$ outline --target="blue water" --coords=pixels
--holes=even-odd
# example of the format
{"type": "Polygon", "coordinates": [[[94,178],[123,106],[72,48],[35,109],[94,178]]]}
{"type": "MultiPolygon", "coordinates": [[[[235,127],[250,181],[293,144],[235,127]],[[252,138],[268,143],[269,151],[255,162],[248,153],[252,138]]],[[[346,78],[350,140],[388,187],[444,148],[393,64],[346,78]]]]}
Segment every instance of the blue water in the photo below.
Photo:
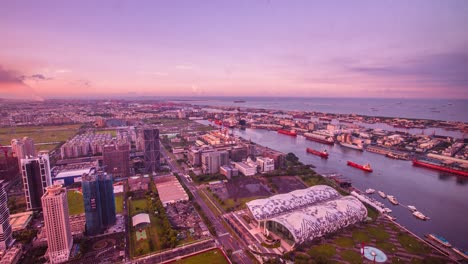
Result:
{"type": "Polygon", "coordinates": [[[200,105],[231,106],[246,108],[257,108],[275,110],[286,110],[315,111],[328,113],[357,114],[362,115],[392,117],[425,119],[468,122],[468,100],[443,99],[394,99],[352,98],[300,98],[278,97],[245,97],[241,98],[229,97],[186,97],[184,98],[171,98],[177,101],[200,105]],[[245,100],[245,103],[234,103],[233,100],[245,100]]]}

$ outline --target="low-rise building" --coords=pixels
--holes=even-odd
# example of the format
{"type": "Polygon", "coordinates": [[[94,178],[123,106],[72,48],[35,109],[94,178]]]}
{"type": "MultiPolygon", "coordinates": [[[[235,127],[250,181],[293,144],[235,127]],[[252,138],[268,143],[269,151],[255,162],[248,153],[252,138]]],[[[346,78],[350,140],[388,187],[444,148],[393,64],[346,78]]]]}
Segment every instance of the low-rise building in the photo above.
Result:
{"type": "Polygon", "coordinates": [[[251,165],[245,162],[234,162],[235,168],[237,168],[241,174],[242,174],[245,176],[252,176],[256,174],[257,173],[257,169],[255,166],[251,166],[251,165]]]}
{"type": "Polygon", "coordinates": [[[227,177],[225,178],[231,179],[233,177],[238,176],[239,170],[237,168],[233,168],[233,167],[229,165],[225,165],[220,167],[220,173],[227,177]]]}
{"type": "Polygon", "coordinates": [[[273,171],[275,168],[274,160],[270,158],[266,157],[257,157],[256,162],[257,160],[257,164],[259,167],[260,172],[266,172],[273,171]]]}

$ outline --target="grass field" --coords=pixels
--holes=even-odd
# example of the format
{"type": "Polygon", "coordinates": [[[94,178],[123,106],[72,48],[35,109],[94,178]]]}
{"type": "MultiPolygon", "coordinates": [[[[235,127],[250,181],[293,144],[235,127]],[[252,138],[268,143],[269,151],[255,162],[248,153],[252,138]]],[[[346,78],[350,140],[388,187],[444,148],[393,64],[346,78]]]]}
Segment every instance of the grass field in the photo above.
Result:
{"type": "Polygon", "coordinates": [[[115,197],[116,213],[119,214],[123,212],[123,194],[116,194],[115,197]]]}
{"type": "MultiPolygon", "coordinates": [[[[63,142],[74,136],[82,125],[80,124],[74,124],[72,125],[48,126],[32,126],[16,127],[0,128],[0,144],[4,145],[8,145],[11,143],[11,139],[16,138],[21,138],[27,136],[33,139],[35,143],[63,142]]],[[[57,146],[57,144],[51,144],[47,145],[36,145],[36,150],[51,150],[57,146]]]]}
{"type": "Polygon", "coordinates": [[[194,256],[179,260],[173,263],[184,264],[193,264],[204,263],[209,264],[207,263],[214,264],[225,264],[229,263],[219,249],[214,249],[194,256]]]}
{"type": "Polygon", "coordinates": [[[84,213],[84,209],[83,196],[81,193],[77,192],[74,190],[69,190],[67,193],[67,197],[69,210],[69,214],[71,215],[75,215],[84,213]]]}

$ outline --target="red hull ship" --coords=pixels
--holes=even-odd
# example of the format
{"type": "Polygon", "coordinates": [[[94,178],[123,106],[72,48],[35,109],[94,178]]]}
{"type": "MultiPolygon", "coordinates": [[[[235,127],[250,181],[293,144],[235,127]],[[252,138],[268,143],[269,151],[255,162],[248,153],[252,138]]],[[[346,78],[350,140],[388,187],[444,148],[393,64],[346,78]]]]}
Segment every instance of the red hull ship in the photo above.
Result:
{"type": "Polygon", "coordinates": [[[307,153],[313,154],[321,157],[322,158],[326,158],[324,159],[328,158],[329,155],[325,150],[321,152],[310,148],[308,148],[306,149],[307,153]]]}
{"type": "Polygon", "coordinates": [[[297,133],[294,131],[292,131],[280,129],[280,130],[277,131],[278,133],[287,135],[292,136],[297,136],[297,133]]]}
{"type": "Polygon", "coordinates": [[[429,161],[413,159],[415,160],[412,161],[414,166],[420,166],[424,167],[429,168],[440,171],[447,172],[463,176],[468,177],[468,171],[456,170],[458,169],[443,166],[429,161]]]}
{"type": "Polygon", "coordinates": [[[362,165],[349,161],[347,161],[347,165],[350,166],[360,169],[367,172],[371,172],[373,171],[371,167],[370,168],[370,164],[362,165]]]}

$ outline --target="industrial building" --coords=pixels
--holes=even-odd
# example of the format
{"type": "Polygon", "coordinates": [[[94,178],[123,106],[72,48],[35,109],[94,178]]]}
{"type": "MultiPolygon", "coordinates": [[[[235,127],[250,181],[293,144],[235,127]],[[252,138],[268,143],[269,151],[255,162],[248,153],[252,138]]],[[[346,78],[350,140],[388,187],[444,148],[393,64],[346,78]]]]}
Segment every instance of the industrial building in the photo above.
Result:
{"type": "Polygon", "coordinates": [[[292,245],[309,241],[366,219],[367,215],[367,209],[359,200],[354,197],[350,196],[343,197],[334,189],[328,186],[322,185],[318,185],[306,189],[296,190],[289,193],[276,195],[268,198],[255,200],[251,201],[246,204],[253,218],[258,223],[258,227],[272,232],[276,234],[292,245]]]}
{"type": "Polygon", "coordinates": [[[173,175],[166,175],[162,176],[158,176],[154,178],[155,185],[158,191],[159,197],[164,207],[168,204],[175,203],[181,201],[188,201],[189,197],[180,183],[177,178],[173,175]]]}
{"type": "Polygon", "coordinates": [[[236,169],[238,169],[239,172],[245,176],[252,176],[256,174],[257,172],[257,167],[255,166],[250,165],[249,163],[245,162],[241,161],[243,162],[234,162],[234,165],[236,169]]]}

